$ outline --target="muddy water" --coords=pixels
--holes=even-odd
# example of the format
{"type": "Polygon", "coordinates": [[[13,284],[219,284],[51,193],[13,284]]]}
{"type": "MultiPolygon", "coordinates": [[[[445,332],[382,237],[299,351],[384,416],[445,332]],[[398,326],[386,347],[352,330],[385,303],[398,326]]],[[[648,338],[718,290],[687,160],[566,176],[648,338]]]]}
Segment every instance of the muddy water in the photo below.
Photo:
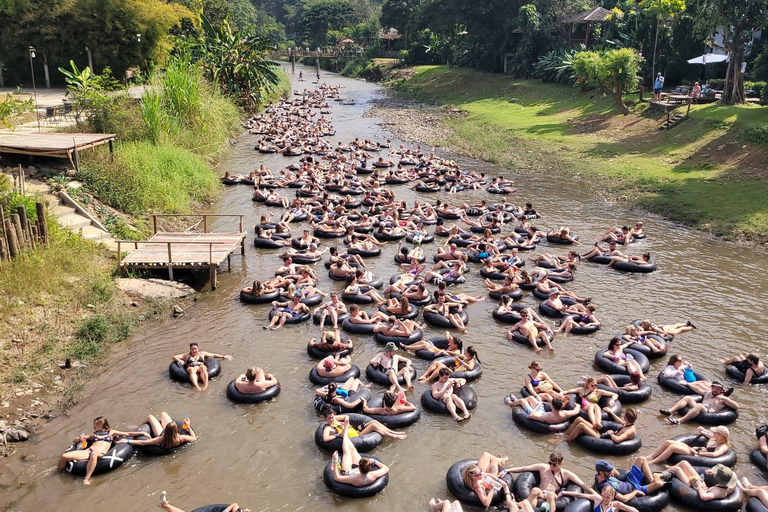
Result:
{"type": "MultiPolygon", "coordinates": [[[[312,435],[320,419],[311,406],[313,389],[307,377],[313,362],[305,352],[307,339],[319,332],[311,323],[267,333],[261,330],[269,307],[242,305],[237,298],[238,290],[252,280],[269,277],[278,261],[273,252],[257,252],[250,244],[244,258],[235,255],[231,272],[221,274],[217,291],[203,294],[183,318],[154,325],[123,343],[112,355],[102,376],[87,385],[78,404],[68,415],[54,419],[35,440],[25,446],[28,456],[4,461],[2,504],[9,510],[81,510],[98,508],[115,512],[130,512],[152,508],[160,490],[166,489],[173,503],[187,510],[210,503],[235,501],[256,511],[383,510],[425,510],[428,497],[446,495],[445,471],[457,459],[476,457],[484,450],[508,454],[516,465],[542,461],[553,448],[564,452],[567,466],[589,480],[596,455],[517,428],[501,397],[520,388],[533,352],[504,340],[505,327],[491,319],[492,303],[480,303],[470,307],[469,341],[479,350],[486,372],[474,385],[480,402],[471,420],[458,425],[447,417],[424,413],[420,421],[408,429],[409,439],[401,442],[386,441],[375,454],[392,467],[390,485],[383,494],[365,501],[343,500],[328,492],[319,477],[329,456],[315,448],[312,435]],[[106,415],[115,428],[134,428],[146,414],[163,410],[178,418],[188,413],[202,438],[192,449],[161,459],[135,457],[118,472],[95,478],[91,487],[84,490],[79,479],[50,473],[58,455],[71,437],[88,428],[95,415],[106,415]],[[205,350],[234,354],[234,362],[224,362],[222,375],[202,394],[168,380],[167,369],[171,354],[182,352],[193,339],[205,350]],[[253,363],[278,376],[283,392],[272,402],[256,406],[234,405],[224,395],[226,384],[253,363]]],[[[594,336],[559,337],[556,356],[543,355],[544,369],[563,386],[572,387],[582,374],[593,372],[593,356],[627,321],[644,316],[665,323],[691,319],[699,330],[677,337],[672,347],[708,376],[726,379],[720,359],[742,348],[764,353],[768,330],[760,314],[768,309],[767,278],[768,256],[763,252],[726,243],[663,220],[645,218],[649,238],[632,250],[653,252],[658,258],[659,270],[651,275],[622,274],[602,266],[582,263],[571,289],[583,296],[593,296],[604,328],[594,336]]],[[[581,181],[515,174],[519,200],[530,200],[545,216],[542,226],[568,225],[585,240],[593,240],[610,227],[636,220],[638,215],[598,201],[581,181]]],[[[384,140],[391,135],[364,114],[372,102],[386,93],[378,86],[323,73],[325,82],[344,85],[343,97],[357,101],[354,105],[332,104],[337,141],[349,141],[356,137],[384,140]]],[[[747,459],[754,444],[753,428],[765,419],[766,388],[741,388],[733,396],[742,404],[741,417],[733,427],[733,443],[739,455],[738,474],[755,478],[758,472],[747,459]]],[[[695,426],[667,427],[657,414],[660,407],[672,405],[677,397],[660,389],[654,379],[664,363],[654,362],[650,373],[653,399],[640,407],[639,431],[644,442],[643,455],[670,436],[694,431],[695,426]]],[[[262,163],[277,171],[290,160],[281,156],[266,158],[253,151],[255,136],[244,135],[223,162],[223,171],[245,172],[262,163]]],[[[246,226],[253,226],[266,208],[252,201],[248,186],[230,187],[213,212],[246,214],[246,226]]],[[[368,337],[352,336],[358,344],[353,359],[362,369],[379,347],[368,337]]],[[[373,262],[375,272],[386,279],[395,272],[392,246],[373,262]]],[[[460,291],[480,294],[482,287],[476,268],[460,291]]],[[[479,161],[461,160],[463,166],[495,173],[510,172],[479,161]]],[[[475,191],[451,200],[478,200],[488,195],[475,191]]],[[[620,468],[630,466],[633,456],[613,458],[620,468]]],[[[402,187],[396,191],[410,203],[417,197],[402,187]]],[[[421,384],[411,396],[417,400],[426,387],[421,384]]],[[[538,301],[528,295],[523,302],[535,307],[538,301]]],[[[326,289],[339,287],[325,279],[321,285],[326,289]]],[[[417,360],[414,364],[422,371],[426,364],[417,360]]],[[[427,337],[439,334],[430,328],[427,337]]]]}

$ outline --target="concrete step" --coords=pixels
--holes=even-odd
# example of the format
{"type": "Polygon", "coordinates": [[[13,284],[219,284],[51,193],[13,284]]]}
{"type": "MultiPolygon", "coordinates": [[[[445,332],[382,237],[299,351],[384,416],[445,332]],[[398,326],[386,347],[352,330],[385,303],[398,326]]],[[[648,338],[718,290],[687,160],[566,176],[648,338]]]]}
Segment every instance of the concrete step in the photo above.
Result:
{"type": "Polygon", "coordinates": [[[77,211],[74,208],[67,206],[61,203],[52,206],[51,211],[57,216],[61,216],[74,213],[77,211]]]}
{"type": "Polygon", "coordinates": [[[81,236],[86,239],[96,242],[101,241],[108,238],[112,238],[110,234],[92,225],[88,225],[78,229],[81,236]]]}
{"type": "Polygon", "coordinates": [[[58,216],[58,222],[63,226],[76,231],[81,228],[88,226],[91,226],[91,220],[83,216],[78,214],[73,210],[73,212],[64,214],[58,216]]]}

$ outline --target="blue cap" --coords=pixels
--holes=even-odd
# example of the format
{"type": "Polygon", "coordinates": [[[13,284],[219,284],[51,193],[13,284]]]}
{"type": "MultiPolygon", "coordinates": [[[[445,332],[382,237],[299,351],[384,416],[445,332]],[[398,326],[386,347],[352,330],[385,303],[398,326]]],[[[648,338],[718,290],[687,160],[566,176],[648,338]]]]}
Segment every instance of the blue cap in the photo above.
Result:
{"type": "Polygon", "coordinates": [[[613,465],[612,465],[607,461],[602,459],[595,462],[595,470],[598,471],[611,472],[615,469],[613,465]]]}

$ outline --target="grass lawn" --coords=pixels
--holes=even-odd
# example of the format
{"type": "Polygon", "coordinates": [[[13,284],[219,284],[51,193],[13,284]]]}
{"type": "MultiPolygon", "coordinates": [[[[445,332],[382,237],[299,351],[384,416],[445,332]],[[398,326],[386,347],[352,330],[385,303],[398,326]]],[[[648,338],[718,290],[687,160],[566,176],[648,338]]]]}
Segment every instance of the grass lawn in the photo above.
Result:
{"type": "Polygon", "coordinates": [[[759,106],[722,107],[716,104],[692,106],[690,117],[669,131],[658,131],[664,115],[645,103],[634,105],[632,114],[624,117],[615,110],[611,100],[593,92],[584,93],[569,86],[542,83],[537,80],[523,80],[461,68],[424,66],[416,68],[412,79],[397,83],[397,89],[416,99],[448,105],[466,114],[447,116],[445,121],[453,130],[440,144],[451,146],[466,154],[512,167],[529,167],[591,176],[596,187],[617,201],[630,206],[638,206],[725,237],[746,239],[759,243],[768,241],[768,113],[768,108],[759,106]]]}

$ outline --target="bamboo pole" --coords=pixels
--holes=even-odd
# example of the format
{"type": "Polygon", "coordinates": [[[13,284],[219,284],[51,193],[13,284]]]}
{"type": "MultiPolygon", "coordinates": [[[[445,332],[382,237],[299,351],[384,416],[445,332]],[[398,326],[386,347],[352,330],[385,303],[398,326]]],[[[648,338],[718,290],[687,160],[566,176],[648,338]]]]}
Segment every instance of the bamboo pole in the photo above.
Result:
{"type": "Polygon", "coordinates": [[[1,206],[0,209],[0,226],[3,230],[3,240],[7,248],[9,245],[7,229],[5,227],[5,222],[6,220],[4,210],[1,206]]]}
{"type": "Polygon", "coordinates": [[[16,257],[19,253],[19,247],[18,242],[14,228],[11,220],[6,219],[4,222],[5,230],[7,234],[8,249],[11,258],[16,257]]]}
{"type": "Polygon", "coordinates": [[[15,232],[15,233],[17,239],[18,249],[24,248],[26,244],[24,234],[24,232],[21,227],[21,222],[18,214],[11,214],[11,223],[15,232]]]}
{"type": "Polygon", "coordinates": [[[10,255],[8,254],[7,245],[4,238],[0,238],[0,261],[7,261],[10,259],[10,255]]]}
{"type": "Polygon", "coordinates": [[[31,242],[28,229],[29,222],[25,206],[20,204],[17,208],[17,213],[19,216],[22,233],[25,238],[25,243],[29,244],[31,242]]]}
{"type": "Polygon", "coordinates": [[[47,223],[45,203],[41,202],[37,202],[36,207],[37,215],[40,229],[39,230],[40,236],[44,244],[47,246],[49,245],[49,236],[47,223]]]}

